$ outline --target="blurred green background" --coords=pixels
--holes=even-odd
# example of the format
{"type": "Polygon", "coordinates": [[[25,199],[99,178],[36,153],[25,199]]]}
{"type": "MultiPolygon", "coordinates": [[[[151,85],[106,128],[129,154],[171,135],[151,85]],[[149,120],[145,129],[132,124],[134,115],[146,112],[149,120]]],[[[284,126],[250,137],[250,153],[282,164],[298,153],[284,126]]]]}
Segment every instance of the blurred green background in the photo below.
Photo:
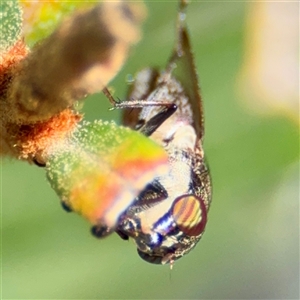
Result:
{"type": "MultiPolygon", "coordinates": [[[[133,242],[125,242],[115,235],[100,241],[90,236],[87,222],[74,214],[68,214],[61,209],[58,198],[49,186],[45,178],[44,170],[21,162],[3,160],[1,166],[2,244],[2,299],[259,299],[297,299],[299,295],[299,125],[285,116],[279,114],[267,117],[250,113],[237,93],[236,85],[243,58],[243,44],[245,32],[245,21],[249,3],[235,2],[193,2],[188,8],[187,18],[204,100],[206,129],[205,149],[213,180],[213,202],[205,235],[196,248],[188,255],[175,263],[173,270],[166,266],[151,265],[138,258],[133,242]]],[[[177,2],[146,2],[149,12],[142,41],[133,49],[126,65],[111,84],[116,91],[115,95],[122,99],[126,92],[126,77],[146,66],[165,66],[173,45],[177,2]]],[[[108,112],[109,104],[102,95],[94,95],[84,106],[87,119],[119,119],[119,112],[108,112]]]]}

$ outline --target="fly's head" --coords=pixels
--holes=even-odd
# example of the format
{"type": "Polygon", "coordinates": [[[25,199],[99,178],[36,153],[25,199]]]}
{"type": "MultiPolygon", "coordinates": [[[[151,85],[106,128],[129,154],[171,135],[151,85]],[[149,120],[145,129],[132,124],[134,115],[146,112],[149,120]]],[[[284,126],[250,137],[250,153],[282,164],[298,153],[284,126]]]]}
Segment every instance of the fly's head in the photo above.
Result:
{"type": "Polygon", "coordinates": [[[163,177],[159,178],[147,186],[145,190],[141,193],[132,206],[121,217],[117,231],[122,236],[133,238],[137,246],[137,250],[140,257],[149,263],[160,264],[172,263],[193,249],[202,236],[207,222],[207,214],[210,202],[210,182],[208,171],[205,165],[195,154],[189,153],[182,151],[177,151],[170,155],[170,173],[163,177]]]}

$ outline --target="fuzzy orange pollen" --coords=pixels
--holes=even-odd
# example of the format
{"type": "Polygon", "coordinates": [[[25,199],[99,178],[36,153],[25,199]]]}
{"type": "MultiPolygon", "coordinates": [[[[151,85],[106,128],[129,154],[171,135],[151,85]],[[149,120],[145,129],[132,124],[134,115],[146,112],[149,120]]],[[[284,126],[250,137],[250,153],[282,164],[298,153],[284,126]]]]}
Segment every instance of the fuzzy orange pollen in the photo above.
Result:
{"type": "Polygon", "coordinates": [[[12,73],[18,63],[24,58],[25,58],[29,51],[25,44],[23,40],[19,40],[6,52],[0,54],[0,97],[6,96],[6,92],[9,84],[11,81],[12,77],[12,73]]]}
{"type": "Polygon", "coordinates": [[[37,156],[45,158],[45,153],[51,144],[66,136],[66,134],[74,129],[76,125],[82,118],[80,114],[70,109],[66,109],[56,115],[45,121],[39,121],[35,123],[27,124],[21,123],[15,118],[16,114],[13,110],[17,108],[11,104],[7,92],[11,82],[13,80],[20,61],[25,58],[29,51],[23,41],[19,40],[5,53],[1,53],[0,60],[0,155],[9,155],[17,158],[31,161],[32,158],[37,156]]]}
{"type": "Polygon", "coordinates": [[[47,154],[47,149],[49,149],[53,143],[56,143],[60,140],[66,137],[67,134],[73,130],[78,122],[82,119],[81,115],[75,112],[70,109],[65,109],[65,110],[46,121],[39,122],[32,124],[28,124],[16,126],[11,126],[8,131],[9,135],[14,137],[14,147],[19,155],[19,158],[24,159],[29,159],[37,155],[46,158],[47,154]]]}

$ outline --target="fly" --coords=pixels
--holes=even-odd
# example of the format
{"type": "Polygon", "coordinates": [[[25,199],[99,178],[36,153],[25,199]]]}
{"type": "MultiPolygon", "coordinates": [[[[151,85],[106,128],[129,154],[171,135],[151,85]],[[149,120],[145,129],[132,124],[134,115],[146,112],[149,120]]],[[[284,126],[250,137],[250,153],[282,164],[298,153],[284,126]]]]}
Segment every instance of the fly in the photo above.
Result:
{"type": "Polygon", "coordinates": [[[204,123],[202,102],[200,94],[195,66],[185,22],[186,1],[181,0],[177,19],[177,38],[172,55],[164,71],[159,73],[156,69],[149,68],[142,70],[137,76],[128,98],[137,100],[130,100],[119,103],[114,100],[106,88],[104,92],[116,108],[130,108],[123,111],[123,124],[140,132],[162,146],[168,154],[169,168],[168,174],[158,177],[145,188],[121,216],[116,228],[111,229],[104,226],[94,226],[92,232],[98,237],[102,237],[114,230],[124,239],[134,238],[139,256],[146,261],[155,264],[171,264],[194,248],[203,235],[207,221],[207,216],[211,201],[211,182],[208,168],[205,162],[203,149],[204,123]]]}

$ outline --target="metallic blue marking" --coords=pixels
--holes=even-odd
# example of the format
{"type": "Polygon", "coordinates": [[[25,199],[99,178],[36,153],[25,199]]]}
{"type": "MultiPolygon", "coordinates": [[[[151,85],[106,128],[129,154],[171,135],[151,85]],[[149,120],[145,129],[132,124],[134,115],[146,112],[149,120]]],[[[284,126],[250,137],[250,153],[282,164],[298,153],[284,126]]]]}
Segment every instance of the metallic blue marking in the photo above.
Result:
{"type": "Polygon", "coordinates": [[[172,215],[168,212],[160,218],[154,225],[153,223],[153,231],[157,232],[164,235],[168,234],[174,227],[175,225],[172,215]]]}
{"type": "Polygon", "coordinates": [[[150,235],[150,243],[148,245],[151,247],[155,247],[160,246],[163,240],[163,236],[160,234],[156,232],[154,232],[154,233],[150,235]]]}

